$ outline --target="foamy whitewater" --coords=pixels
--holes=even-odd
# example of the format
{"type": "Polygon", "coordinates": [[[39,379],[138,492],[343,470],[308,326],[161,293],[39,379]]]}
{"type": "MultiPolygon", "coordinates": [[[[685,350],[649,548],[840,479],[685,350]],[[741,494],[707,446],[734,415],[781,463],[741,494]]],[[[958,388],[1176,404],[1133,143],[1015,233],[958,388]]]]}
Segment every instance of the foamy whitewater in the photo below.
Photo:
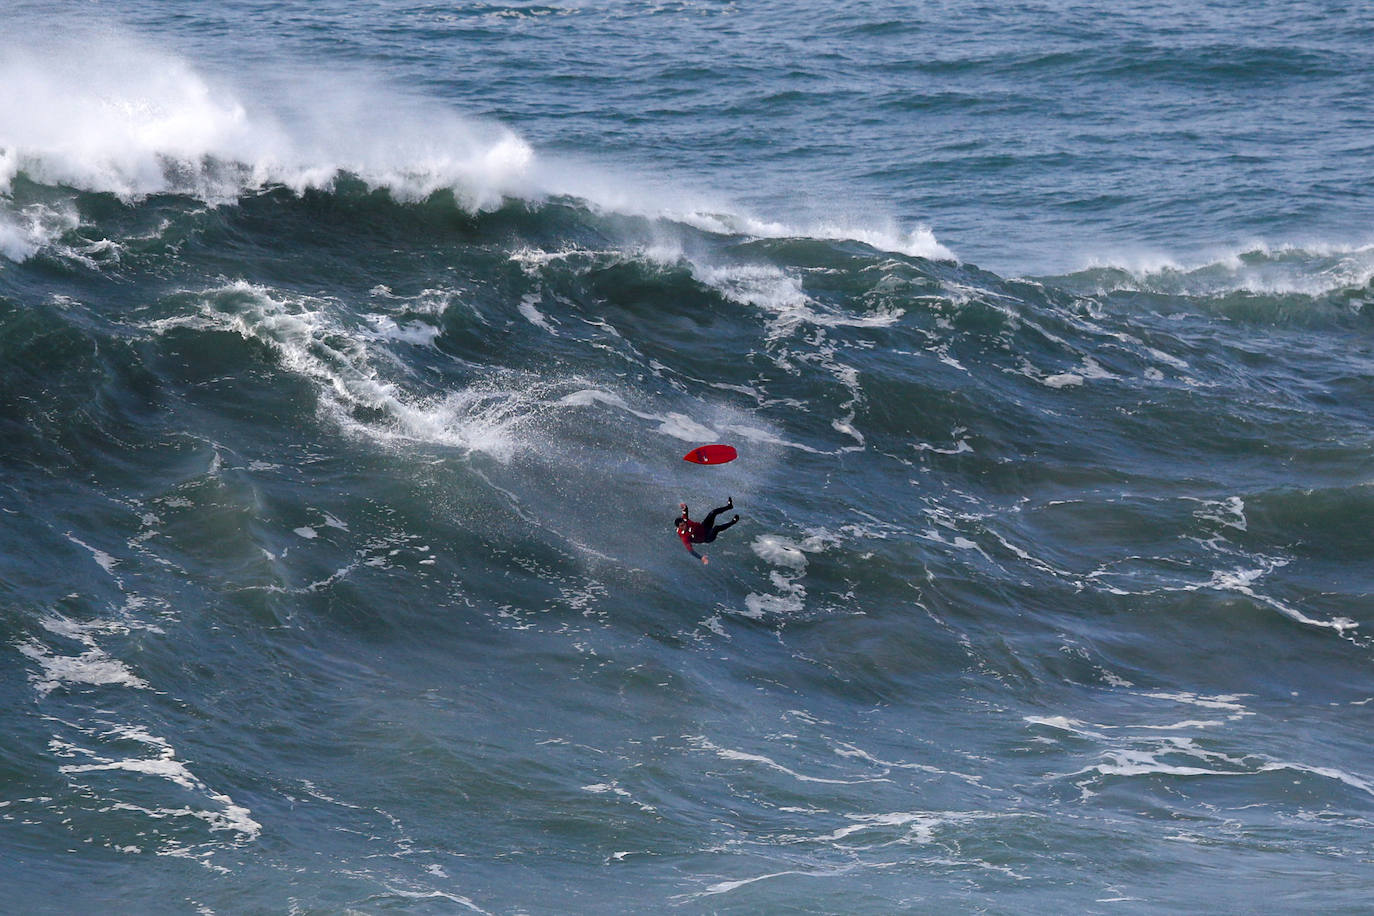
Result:
{"type": "Polygon", "coordinates": [[[16,1],[0,29],[0,601],[4,734],[0,760],[0,882],[15,913],[69,913],[1363,912],[1371,896],[1374,515],[1374,244],[1368,176],[1374,13],[1330,3],[1057,6],[642,2],[427,5],[240,2],[212,6],[16,1]],[[693,560],[671,530],[680,501],[698,518],[730,496],[742,520],[693,560]],[[702,468],[680,456],[710,441],[736,445],[738,461],[702,468]]]}

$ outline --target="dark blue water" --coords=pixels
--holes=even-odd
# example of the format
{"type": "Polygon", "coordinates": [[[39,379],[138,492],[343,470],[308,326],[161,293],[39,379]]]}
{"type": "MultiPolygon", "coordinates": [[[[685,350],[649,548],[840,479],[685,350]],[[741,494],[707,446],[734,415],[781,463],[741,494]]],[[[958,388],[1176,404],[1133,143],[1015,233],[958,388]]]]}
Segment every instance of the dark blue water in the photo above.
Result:
{"type": "Polygon", "coordinates": [[[0,37],[0,669],[0,881],[15,912],[1211,912],[1363,912],[1370,894],[1374,459],[1374,245],[1369,178],[1374,13],[1340,4],[741,4],[714,2],[497,4],[24,3],[7,7],[0,37]],[[680,501],[698,517],[730,495],[742,520],[693,560],[670,527],[680,501]],[[680,460],[696,444],[736,444],[735,463],[703,468],[680,460]]]}

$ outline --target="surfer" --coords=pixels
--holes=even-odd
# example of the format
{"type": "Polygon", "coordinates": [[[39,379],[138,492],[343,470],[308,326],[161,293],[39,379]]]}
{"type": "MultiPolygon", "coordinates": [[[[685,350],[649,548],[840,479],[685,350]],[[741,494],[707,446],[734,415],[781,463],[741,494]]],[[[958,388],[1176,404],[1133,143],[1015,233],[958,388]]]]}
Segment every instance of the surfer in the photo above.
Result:
{"type": "Polygon", "coordinates": [[[702,522],[690,520],[687,504],[680,504],[681,514],[675,521],[675,527],[678,534],[687,550],[704,564],[709,562],[708,557],[697,553],[691,545],[713,542],[719,534],[739,521],[739,515],[735,514],[732,520],[722,525],[716,525],[715,520],[719,514],[733,508],[733,498],[728,496],[727,505],[711,510],[702,522]]]}

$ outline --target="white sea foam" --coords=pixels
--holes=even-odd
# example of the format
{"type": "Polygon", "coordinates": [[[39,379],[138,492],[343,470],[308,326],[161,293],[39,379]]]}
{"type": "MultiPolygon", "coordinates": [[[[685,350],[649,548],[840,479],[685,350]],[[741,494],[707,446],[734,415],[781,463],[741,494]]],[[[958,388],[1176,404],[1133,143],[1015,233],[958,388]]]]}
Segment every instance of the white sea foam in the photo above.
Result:
{"type": "Polygon", "coordinates": [[[1163,776],[1201,777],[1215,776],[1243,777],[1266,773],[1286,771],[1305,774],[1342,783],[1364,794],[1374,795],[1374,781],[1365,776],[1338,768],[1277,759],[1256,753],[1234,756],[1204,748],[1189,738],[1135,734],[1122,737],[1133,742],[1133,746],[1108,748],[1100,756],[1100,761],[1068,776],[1095,775],[1108,777],[1163,776]]]}
{"type": "Polygon", "coordinates": [[[1338,768],[1319,766],[1283,761],[1270,761],[1261,767],[1262,772],[1281,770],[1289,770],[1308,774],[1340,782],[1368,795],[1374,795],[1374,780],[1368,777],[1352,773],[1338,768]]]}
{"type": "Polygon", "coordinates": [[[1208,250],[1192,258],[1179,258],[1159,252],[1124,253],[1116,252],[1090,258],[1085,265],[1090,268],[1105,268],[1124,272],[1126,276],[1109,281],[1107,289],[1137,289],[1150,292],[1199,296],[1217,296],[1239,291],[1275,295],[1296,294],[1313,296],[1345,288],[1367,286],[1374,277],[1374,246],[1367,241],[1346,244],[1307,240],[1278,245],[1255,239],[1237,248],[1208,250]]]}
{"type": "Polygon", "coordinates": [[[144,742],[154,745],[158,752],[156,757],[135,757],[120,759],[96,757],[93,763],[63,765],[59,769],[63,774],[74,775],[119,771],[165,779],[184,789],[205,795],[218,808],[213,810],[183,808],[175,809],[144,810],[156,817],[189,815],[205,821],[212,830],[230,830],[239,833],[244,840],[255,840],[261,832],[261,826],[251,815],[249,809],[237,804],[228,796],[211,790],[188,769],[183,762],[177,759],[173,748],[160,738],[144,742]]]}
{"type": "Polygon", "coordinates": [[[785,440],[770,428],[756,425],[751,415],[715,406],[704,408],[705,416],[695,417],[676,411],[659,412],[635,407],[618,393],[598,388],[587,388],[572,392],[558,399],[556,405],[560,407],[594,408],[604,406],[620,410],[647,423],[655,424],[656,432],[681,441],[699,444],[724,438],[721,433],[729,433],[732,437],[765,446],[777,446],[811,452],[817,451],[805,445],[785,440]]]}
{"type": "Polygon", "coordinates": [[[1196,519],[1213,522],[1224,527],[1230,527],[1240,531],[1246,531],[1248,526],[1244,502],[1240,497],[1233,496],[1222,500],[1195,500],[1202,505],[1192,513],[1196,519]]]}
{"type": "Polygon", "coordinates": [[[629,411],[629,407],[626,401],[617,394],[598,389],[584,389],[564,396],[558,403],[568,406],[590,407],[599,403],[629,411]]]}
{"type": "Polygon", "coordinates": [[[774,584],[781,589],[780,594],[764,594],[752,592],[746,595],[744,616],[754,619],[760,619],[770,616],[788,616],[800,613],[805,607],[804,597],[806,590],[792,580],[782,580],[774,574],[774,584]]]}
{"type": "Polygon", "coordinates": [[[805,609],[806,589],[802,583],[808,565],[807,554],[820,552],[839,543],[841,538],[824,529],[811,529],[800,542],[774,533],[757,536],[751,547],[757,556],[779,568],[769,571],[769,581],[775,590],[775,594],[752,592],[745,596],[745,616],[756,619],[768,616],[782,616],[798,614],[805,609]]]}
{"type": "Polygon", "coordinates": [[[718,435],[715,430],[698,422],[685,414],[670,411],[663,416],[658,430],[663,434],[687,442],[698,442],[717,439],[718,435]]]}
{"type": "Polygon", "coordinates": [[[524,141],[502,126],[461,117],[436,102],[384,85],[362,73],[260,72],[261,88],[243,84],[254,77],[241,72],[234,83],[207,75],[187,60],[125,34],[75,28],[54,35],[14,37],[0,57],[0,83],[7,87],[0,101],[0,146],[10,153],[0,168],[1,192],[19,169],[40,181],[115,194],[130,200],[168,191],[193,194],[209,201],[232,201],[243,190],[275,182],[298,190],[330,186],[340,172],[349,172],[404,199],[420,199],[441,188],[451,189],[475,209],[498,202],[503,194],[524,192],[533,152],[524,141]]]}
{"type": "Polygon", "coordinates": [[[750,264],[721,267],[690,262],[690,267],[697,280],[715,289],[731,300],[757,308],[770,316],[770,337],[787,337],[802,326],[829,327],[888,327],[897,322],[904,313],[902,309],[888,308],[864,314],[825,310],[806,293],[799,278],[773,265],[750,264]]]}
{"type": "MultiPolygon", "coordinates": [[[[1028,366],[1024,370],[1024,374],[1037,379],[1043,384],[1051,388],[1060,389],[1068,387],[1081,387],[1089,380],[1114,379],[1119,377],[1103,369],[1092,357],[1084,357],[1081,365],[1071,371],[1038,377],[1035,371],[1028,366]]],[[[1067,347],[1067,342],[1057,339],[1057,341],[1067,347]]]]}
{"type": "Polygon", "coordinates": [[[560,194],[581,198],[596,209],[675,222],[713,232],[755,236],[858,240],[879,248],[921,257],[952,259],[928,228],[820,223],[795,225],[757,218],[694,193],[666,189],[657,181],[636,178],[630,169],[539,157],[525,140],[502,124],[461,114],[439,100],[381,80],[360,69],[333,71],[281,64],[218,72],[134,35],[68,21],[45,31],[13,27],[0,43],[0,203],[0,254],[12,260],[26,259],[54,238],[58,229],[33,213],[2,206],[20,171],[39,182],[113,194],[130,201],[168,192],[192,195],[212,203],[232,203],[243,193],[274,184],[300,191],[333,188],[341,174],[349,174],[404,201],[419,201],[438,191],[451,191],[462,206],[474,210],[490,209],[508,198],[537,201],[560,194]]]}
{"type": "Polygon", "coordinates": [[[752,548],[756,555],[768,562],[801,570],[806,569],[807,561],[805,553],[790,539],[776,535],[759,535],[752,544],[752,548]]]}
{"type": "MultiPolygon", "coordinates": [[[[252,817],[250,811],[223,794],[210,789],[179,760],[169,740],[152,734],[145,726],[118,723],[101,726],[99,730],[81,729],[102,741],[140,744],[151,750],[151,755],[121,757],[101,755],[54,736],[49,742],[54,756],[68,759],[84,757],[86,762],[62,764],[58,771],[71,777],[106,772],[121,772],[164,779],[185,790],[203,795],[211,804],[211,808],[145,808],[120,801],[110,804],[111,810],[135,810],[154,818],[190,816],[206,821],[212,831],[234,831],[244,840],[256,839],[262,828],[252,817]]],[[[85,650],[75,655],[60,654],[36,638],[18,643],[20,653],[39,664],[41,671],[30,676],[41,698],[60,688],[73,685],[151,689],[149,684],[104,650],[96,641],[100,635],[125,633],[132,625],[110,620],[79,621],[57,614],[49,614],[39,621],[47,631],[56,636],[81,643],[85,650]]],[[[169,846],[159,850],[160,854],[177,854],[183,847],[169,846]]]]}
{"type": "Polygon", "coordinates": [[[150,686],[122,662],[110,655],[98,642],[101,635],[126,633],[131,629],[157,630],[150,625],[111,620],[82,622],[54,613],[45,616],[39,621],[47,631],[55,635],[81,644],[83,650],[73,655],[61,653],[37,639],[24,640],[16,646],[22,654],[39,664],[40,671],[31,673],[30,678],[36,690],[44,696],[59,688],[70,685],[103,686],[122,686],[145,690],[150,686]]]}
{"type": "Polygon", "coordinates": [[[383,884],[387,892],[407,900],[418,901],[445,901],[458,907],[480,914],[488,914],[470,898],[444,891],[430,889],[420,890],[413,890],[396,887],[393,883],[383,884]]]}
{"type": "Polygon", "coordinates": [[[1243,696],[1227,694],[1206,696],[1187,692],[1176,692],[1154,691],[1142,695],[1150,698],[1169,700],[1174,702],[1197,706],[1206,709],[1225,711],[1232,714],[1231,719],[1251,715],[1242,702],[1243,696]]]}
{"type": "Polygon", "coordinates": [[[1176,749],[1166,749],[1165,751],[1154,753],[1144,751],[1116,750],[1104,754],[1101,762],[1075,774],[1096,773],[1103,776],[1117,776],[1126,777],[1148,775],[1187,776],[1237,776],[1246,775],[1246,771],[1233,769],[1221,769],[1214,767],[1188,765],[1164,762],[1159,759],[1159,753],[1167,753],[1176,749]]]}
{"type": "Polygon", "coordinates": [[[0,212],[0,255],[17,262],[32,256],[41,246],[41,242],[16,222],[12,216],[0,212]]]}
{"type": "Polygon", "coordinates": [[[554,336],[558,336],[558,333],[547,317],[537,309],[538,296],[526,294],[521,300],[517,308],[521,315],[529,322],[554,336]]]}
{"type": "Polygon", "coordinates": [[[932,230],[926,225],[904,230],[894,225],[867,226],[833,221],[795,224],[761,219],[744,214],[697,209],[675,215],[680,221],[711,232],[743,235],[761,238],[808,238],[837,241],[859,241],[879,250],[934,260],[957,260],[952,251],[938,242],[932,230]]]}
{"type": "Polygon", "coordinates": [[[69,533],[66,535],[68,540],[90,552],[96,563],[108,574],[115,578],[115,569],[119,561],[111,555],[82,541],[73,535],[69,533]]]}
{"type": "Polygon", "coordinates": [[[343,307],[329,300],[290,294],[240,281],[194,294],[202,300],[198,314],[149,322],[148,329],[159,334],[178,328],[221,329],[264,344],[274,352],[283,369],[313,382],[320,412],[343,431],[387,446],[432,445],[488,455],[505,463],[536,448],[542,437],[534,434],[571,410],[610,407],[646,422],[657,433],[688,444],[720,440],[723,431],[756,444],[807,448],[781,439],[771,428],[754,423],[752,415],[714,405],[703,405],[703,415],[638,408],[617,392],[591,386],[582,378],[551,378],[516,371],[494,372],[464,388],[440,392],[411,391],[409,376],[394,380],[386,373],[410,375],[386,345],[417,342],[410,334],[380,334],[357,326],[343,307]]]}
{"type": "Polygon", "coordinates": [[[922,845],[934,842],[937,830],[942,827],[967,824],[977,820],[1015,816],[1008,814],[998,814],[951,812],[892,812],[876,814],[850,814],[845,817],[853,823],[836,830],[822,839],[832,842],[849,838],[860,833],[887,828],[905,828],[904,842],[922,845]]]}
{"type": "Polygon", "coordinates": [[[69,685],[118,686],[147,689],[149,685],[120,661],[112,657],[101,648],[92,644],[77,655],[59,654],[36,640],[29,640],[19,644],[18,649],[24,655],[39,664],[41,671],[30,676],[36,690],[44,696],[61,687],[69,685]]]}
{"type": "Polygon", "coordinates": [[[742,887],[776,878],[792,876],[813,877],[828,877],[842,875],[850,869],[842,869],[809,871],[801,870],[787,870],[762,874],[745,878],[715,882],[695,894],[682,895],[673,899],[686,900],[704,896],[712,896],[729,893],[742,887]]]}
{"type": "Polygon", "coordinates": [[[373,329],[370,335],[373,339],[405,343],[417,346],[433,346],[435,340],[442,332],[441,328],[421,322],[409,322],[401,325],[387,315],[368,315],[367,319],[373,329]]]}
{"type": "Polygon", "coordinates": [[[21,261],[31,256],[51,240],[79,225],[79,218],[73,207],[64,205],[44,204],[32,204],[16,209],[3,207],[3,196],[8,183],[3,166],[6,151],[0,147],[0,254],[14,261],[21,261]]]}
{"type": "Polygon", "coordinates": [[[370,347],[378,338],[338,323],[330,301],[290,296],[241,282],[200,293],[203,303],[199,316],[155,324],[151,329],[158,332],[185,325],[220,328],[260,342],[274,350],[284,369],[315,382],[321,411],[345,431],[384,444],[425,443],[484,453],[507,462],[523,446],[522,433],[536,423],[548,384],[535,379],[512,377],[506,385],[497,376],[463,389],[436,395],[414,394],[382,376],[376,365],[395,362],[386,351],[370,347]],[[359,408],[381,417],[359,418],[359,408]]]}
{"type": "Polygon", "coordinates": [[[1077,783],[1087,797],[1093,794],[1091,787],[1099,778],[1165,777],[1252,777],[1263,773],[1294,772],[1342,783],[1362,793],[1374,795],[1374,780],[1363,774],[1328,765],[1278,759],[1257,750],[1244,753],[1230,753],[1216,748],[1217,741],[1202,741],[1189,733],[1228,728],[1250,714],[1237,695],[1199,695],[1190,693],[1153,691],[1137,694],[1141,698],[1191,706],[1225,714],[1224,718],[1192,719],[1154,723],[1133,721],[1116,724],[1089,724],[1063,716],[1026,716],[1025,721],[1032,725],[1059,730],[1100,746],[1094,753],[1095,760],[1080,769],[1061,776],[1088,778],[1077,783]]]}
{"type": "Polygon", "coordinates": [[[1031,724],[1055,729],[1084,737],[1102,740],[1105,736],[1098,731],[1088,728],[1080,721],[1063,716],[1026,716],[1023,720],[1031,724]]]}
{"type": "Polygon", "coordinates": [[[845,779],[812,776],[789,768],[764,755],[757,754],[721,747],[704,737],[695,737],[690,740],[698,749],[713,752],[719,759],[743,763],[759,765],[787,775],[800,782],[840,785],[850,785],[890,781],[885,777],[860,777],[845,779]]]}
{"type": "Polygon", "coordinates": [[[1327,620],[1313,618],[1288,603],[1256,591],[1252,585],[1278,567],[1285,565],[1287,561],[1259,557],[1262,565],[1255,568],[1241,568],[1215,571],[1208,585],[1214,589],[1239,593],[1273,609],[1296,622],[1313,627],[1331,629],[1342,635],[1359,627],[1359,622],[1347,617],[1337,617],[1327,620]]]}

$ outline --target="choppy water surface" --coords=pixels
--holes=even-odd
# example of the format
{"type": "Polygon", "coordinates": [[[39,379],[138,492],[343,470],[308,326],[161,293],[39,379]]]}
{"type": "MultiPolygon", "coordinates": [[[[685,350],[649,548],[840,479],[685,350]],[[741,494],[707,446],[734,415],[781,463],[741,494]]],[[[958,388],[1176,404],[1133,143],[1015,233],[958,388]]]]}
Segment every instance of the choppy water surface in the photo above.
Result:
{"type": "Polygon", "coordinates": [[[476,5],[218,3],[180,6],[15,3],[0,45],[0,645],[5,741],[0,744],[0,879],[23,912],[928,912],[1360,911],[1370,894],[1373,511],[1369,60],[1374,17],[1336,4],[1089,5],[612,3],[476,5]],[[670,529],[680,500],[698,516],[731,495],[743,518],[695,563],[670,529]],[[736,444],[739,461],[703,469],[679,456],[712,440],[736,444]]]}

